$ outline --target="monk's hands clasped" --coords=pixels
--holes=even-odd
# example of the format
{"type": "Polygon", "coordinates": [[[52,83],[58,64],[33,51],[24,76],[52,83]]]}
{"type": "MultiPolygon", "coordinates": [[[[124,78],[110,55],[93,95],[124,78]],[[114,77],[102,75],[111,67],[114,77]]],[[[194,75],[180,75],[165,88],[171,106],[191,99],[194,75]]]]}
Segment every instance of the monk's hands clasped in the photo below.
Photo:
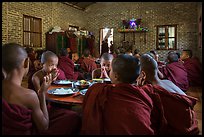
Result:
{"type": "Polygon", "coordinates": [[[53,80],[52,78],[52,74],[51,73],[49,74],[45,76],[44,76],[42,85],[41,86],[39,91],[37,92],[40,93],[45,93],[47,91],[53,80]]]}
{"type": "Polygon", "coordinates": [[[109,78],[108,74],[106,70],[106,67],[102,66],[104,67],[101,67],[101,74],[100,78],[109,78]]]}
{"type": "Polygon", "coordinates": [[[54,69],[51,71],[52,81],[55,81],[59,75],[59,71],[56,67],[56,69],[54,69]]]}
{"type": "Polygon", "coordinates": [[[145,82],[145,79],[143,75],[141,74],[143,73],[141,73],[136,80],[136,85],[139,86],[143,86],[145,82]]]}

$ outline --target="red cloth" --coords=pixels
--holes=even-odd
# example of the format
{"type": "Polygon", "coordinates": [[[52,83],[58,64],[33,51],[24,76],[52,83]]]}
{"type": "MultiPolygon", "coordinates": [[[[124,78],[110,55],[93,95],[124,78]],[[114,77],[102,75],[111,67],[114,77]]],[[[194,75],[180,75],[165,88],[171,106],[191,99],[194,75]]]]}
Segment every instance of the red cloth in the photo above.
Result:
{"type": "Polygon", "coordinates": [[[91,86],[86,93],[84,98],[83,105],[83,112],[82,125],[81,134],[93,134],[98,135],[107,134],[105,135],[111,134],[120,135],[125,134],[134,135],[139,134],[143,135],[150,134],[154,134],[154,130],[151,127],[151,122],[150,120],[151,112],[153,108],[153,104],[151,98],[142,90],[130,84],[120,84],[114,85],[110,84],[98,83],[91,86]]]}
{"type": "Polygon", "coordinates": [[[69,110],[57,107],[56,107],[52,105],[48,107],[49,119],[50,119],[49,124],[49,129],[45,131],[39,133],[39,134],[44,135],[67,135],[78,134],[80,130],[81,126],[81,118],[76,112],[69,110]]]}
{"type": "Polygon", "coordinates": [[[95,40],[91,38],[88,38],[87,40],[89,51],[90,49],[90,54],[93,55],[94,51],[94,46],[95,40]]]}
{"type": "Polygon", "coordinates": [[[157,61],[158,66],[162,66],[166,64],[165,63],[160,61],[157,61]]]}
{"type": "Polygon", "coordinates": [[[11,104],[7,103],[2,97],[2,135],[31,135],[32,133],[33,127],[31,114],[32,112],[31,110],[24,107],[18,106],[20,105],[11,104]]]}
{"type": "Polygon", "coordinates": [[[187,71],[187,74],[190,87],[191,86],[201,86],[202,84],[202,66],[200,62],[199,63],[198,59],[194,58],[189,58],[185,60],[184,59],[184,64],[183,64],[187,71]]]}
{"type": "Polygon", "coordinates": [[[59,57],[58,68],[59,68],[63,71],[67,79],[73,80],[77,80],[78,76],[78,73],[76,72],[74,72],[74,62],[67,56],[61,56],[59,57]]]}
{"type": "Polygon", "coordinates": [[[167,79],[171,81],[181,89],[184,91],[188,91],[187,90],[189,87],[188,79],[187,77],[187,73],[185,68],[183,64],[179,62],[174,62],[169,64],[168,64],[165,66],[161,68],[159,68],[159,69],[164,76],[164,79],[167,79]]]}
{"type": "Polygon", "coordinates": [[[65,75],[64,71],[59,68],[58,67],[59,73],[59,77],[58,75],[57,80],[66,80],[67,79],[65,75]]]}
{"type": "Polygon", "coordinates": [[[71,38],[70,36],[69,40],[71,52],[77,52],[77,42],[76,38],[71,38]]]}
{"type": "Polygon", "coordinates": [[[97,65],[93,59],[88,58],[84,58],[81,63],[81,69],[85,72],[92,73],[93,70],[97,68],[97,65]]]}
{"type": "Polygon", "coordinates": [[[162,108],[164,112],[165,120],[166,118],[167,123],[166,127],[161,131],[160,130],[160,134],[175,134],[180,135],[182,134],[195,135],[199,133],[198,124],[196,117],[195,111],[193,109],[194,105],[195,106],[197,99],[189,96],[183,95],[176,93],[169,92],[160,86],[158,85],[151,86],[150,84],[148,85],[143,86],[143,88],[150,96],[151,98],[152,94],[156,94],[160,97],[158,100],[159,104],[162,104],[162,108]]]}
{"type": "Polygon", "coordinates": [[[81,119],[79,115],[75,112],[68,110],[51,106],[48,107],[49,119],[50,119],[49,124],[49,129],[45,131],[37,132],[36,127],[33,123],[32,118],[32,111],[29,109],[18,105],[12,104],[7,103],[3,98],[2,101],[2,110],[3,130],[3,134],[8,135],[30,135],[34,134],[47,135],[63,135],[78,134],[79,131],[81,126],[81,119]]]}

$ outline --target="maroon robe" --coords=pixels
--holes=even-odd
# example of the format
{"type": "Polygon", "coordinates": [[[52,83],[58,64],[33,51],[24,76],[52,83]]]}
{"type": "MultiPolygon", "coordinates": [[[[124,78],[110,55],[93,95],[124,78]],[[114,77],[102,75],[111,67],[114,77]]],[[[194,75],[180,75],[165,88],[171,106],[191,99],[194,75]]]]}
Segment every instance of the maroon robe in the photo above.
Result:
{"type": "Polygon", "coordinates": [[[202,84],[202,66],[200,62],[199,63],[198,59],[194,58],[189,58],[185,60],[184,59],[184,64],[183,64],[186,69],[187,73],[187,75],[190,87],[191,86],[201,86],[202,84]]]}
{"type": "Polygon", "coordinates": [[[88,58],[84,58],[81,63],[81,69],[84,71],[82,72],[93,73],[91,72],[97,68],[97,65],[93,59],[88,58]]]}
{"type": "Polygon", "coordinates": [[[71,38],[70,36],[69,40],[71,52],[77,52],[77,39],[75,38],[71,38]]]}
{"type": "Polygon", "coordinates": [[[76,72],[74,72],[74,62],[67,56],[61,56],[59,57],[58,68],[59,68],[63,71],[67,79],[73,80],[77,80],[78,76],[78,73],[76,72]]]}
{"type": "Polygon", "coordinates": [[[158,100],[159,104],[162,104],[162,108],[164,112],[165,120],[166,118],[167,123],[166,127],[161,131],[160,130],[160,134],[164,134],[169,135],[167,134],[176,135],[197,135],[199,132],[198,126],[198,122],[196,119],[196,115],[194,110],[193,109],[194,105],[195,106],[197,100],[196,98],[185,95],[182,95],[177,93],[173,93],[168,91],[161,87],[162,86],[156,85],[153,86],[149,84],[142,87],[150,96],[157,94],[160,98],[158,100]]]}
{"type": "Polygon", "coordinates": [[[68,110],[51,106],[48,106],[49,119],[50,119],[49,123],[49,127],[48,130],[38,132],[36,127],[32,120],[32,110],[29,109],[15,104],[11,104],[7,103],[2,97],[2,122],[3,126],[2,127],[3,135],[34,135],[38,134],[43,135],[63,135],[78,134],[79,130],[81,126],[81,120],[79,115],[75,112],[68,110]]]}
{"type": "MultiPolygon", "coordinates": [[[[86,93],[84,98],[83,105],[83,114],[82,123],[81,134],[85,134],[91,135],[89,134],[101,135],[106,134],[104,135],[109,135],[113,134],[118,135],[126,134],[131,135],[147,135],[147,134],[151,135],[156,132],[153,130],[150,118],[151,116],[151,112],[153,108],[153,103],[150,97],[141,89],[130,84],[118,84],[114,85],[110,84],[98,83],[90,87],[86,93]]],[[[158,124],[160,119],[157,120],[158,124]]],[[[158,114],[158,118],[161,118],[158,114]]]]}
{"type": "Polygon", "coordinates": [[[95,40],[92,38],[88,38],[87,40],[88,46],[89,51],[90,49],[90,54],[93,55],[94,51],[94,46],[95,40]]]}
{"type": "Polygon", "coordinates": [[[162,66],[166,64],[165,63],[160,61],[157,61],[158,66],[162,66]]]}
{"type": "Polygon", "coordinates": [[[58,67],[59,73],[59,77],[58,75],[57,80],[66,80],[67,79],[65,75],[64,71],[63,71],[59,68],[58,67]]]}
{"type": "Polygon", "coordinates": [[[168,64],[165,66],[161,68],[159,68],[159,69],[164,76],[164,79],[167,79],[171,81],[181,89],[184,91],[188,91],[187,90],[189,87],[188,79],[187,77],[187,73],[185,68],[183,64],[179,62],[174,62],[169,64],[168,64]]]}

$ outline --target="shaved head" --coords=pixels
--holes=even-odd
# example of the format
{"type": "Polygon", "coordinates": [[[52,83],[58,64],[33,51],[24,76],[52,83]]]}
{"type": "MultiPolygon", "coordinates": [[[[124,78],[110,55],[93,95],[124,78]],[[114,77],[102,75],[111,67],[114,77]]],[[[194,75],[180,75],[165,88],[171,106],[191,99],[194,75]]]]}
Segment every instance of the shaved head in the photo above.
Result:
{"type": "Polygon", "coordinates": [[[112,60],[113,59],[113,55],[109,53],[103,53],[101,57],[101,59],[108,60],[112,60]]]}
{"type": "Polygon", "coordinates": [[[54,53],[51,51],[47,51],[43,52],[43,53],[41,57],[41,63],[44,63],[48,61],[51,57],[58,58],[58,56],[54,53]]]}
{"type": "Polygon", "coordinates": [[[156,61],[151,55],[147,54],[143,54],[140,58],[141,68],[141,70],[146,71],[144,72],[148,74],[146,75],[155,75],[156,72],[158,68],[158,65],[156,61]]]}
{"type": "Polygon", "coordinates": [[[170,63],[174,62],[178,62],[178,55],[175,53],[169,53],[167,57],[167,58],[169,62],[170,63]]]}
{"type": "Polygon", "coordinates": [[[138,59],[133,56],[125,54],[120,54],[122,55],[118,55],[117,57],[113,59],[112,64],[112,71],[118,74],[119,76],[119,81],[123,82],[124,83],[131,83],[135,82],[135,81],[139,75],[140,71],[140,64],[139,59],[138,59]]]}
{"type": "Polygon", "coordinates": [[[10,72],[15,69],[20,67],[20,65],[24,59],[26,59],[28,56],[26,50],[20,45],[16,43],[9,43],[2,46],[2,68],[3,68],[5,72],[10,72]]]}

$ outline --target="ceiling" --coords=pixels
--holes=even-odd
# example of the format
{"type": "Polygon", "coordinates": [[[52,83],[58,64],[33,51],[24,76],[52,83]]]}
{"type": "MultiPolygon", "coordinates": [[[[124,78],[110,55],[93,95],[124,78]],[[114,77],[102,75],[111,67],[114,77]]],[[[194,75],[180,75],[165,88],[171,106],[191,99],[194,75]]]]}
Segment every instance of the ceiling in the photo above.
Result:
{"type": "Polygon", "coordinates": [[[65,4],[78,9],[82,10],[86,10],[87,7],[91,5],[97,3],[95,2],[62,2],[65,4]]]}

